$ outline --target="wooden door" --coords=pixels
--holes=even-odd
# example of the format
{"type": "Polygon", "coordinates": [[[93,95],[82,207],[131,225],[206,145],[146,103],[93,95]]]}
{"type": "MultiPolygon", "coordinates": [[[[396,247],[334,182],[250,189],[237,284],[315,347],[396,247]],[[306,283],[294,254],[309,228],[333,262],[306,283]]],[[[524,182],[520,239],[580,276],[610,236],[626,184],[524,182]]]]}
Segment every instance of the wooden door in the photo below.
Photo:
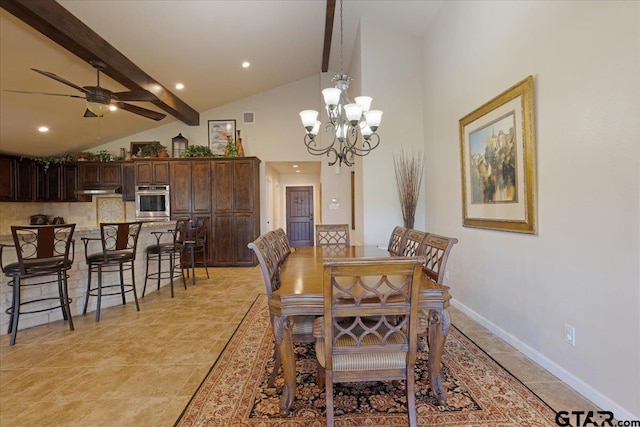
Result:
{"type": "Polygon", "coordinates": [[[286,231],[292,247],[307,246],[314,246],[313,191],[313,187],[309,186],[303,187],[287,187],[286,192],[286,219],[287,227],[286,231]]]}

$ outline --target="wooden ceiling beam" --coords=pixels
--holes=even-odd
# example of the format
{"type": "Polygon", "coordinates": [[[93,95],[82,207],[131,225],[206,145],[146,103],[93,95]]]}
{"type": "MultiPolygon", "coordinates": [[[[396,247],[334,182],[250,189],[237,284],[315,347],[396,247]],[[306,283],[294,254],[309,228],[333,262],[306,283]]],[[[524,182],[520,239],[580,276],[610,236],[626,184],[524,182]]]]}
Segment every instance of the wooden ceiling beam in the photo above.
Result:
{"type": "Polygon", "coordinates": [[[55,1],[11,0],[0,0],[1,7],[27,24],[86,62],[97,59],[105,63],[107,67],[104,73],[131,90],[145,89],[158,99],[151,102],[169,114],[177,118],[186,124],[192,126],[199,126],[199,113],[155,80],[71,13],[55,1]]]}
{"type": "Polygon", "coordinates": [[[323,53],[322,60],[322,72],[326,72],[328,71],[331,46],[332,39],[333,25],[335,13],[335,8],[336,0],[327,0],[326,13],[325,20],[324,43],[323,53]]]}

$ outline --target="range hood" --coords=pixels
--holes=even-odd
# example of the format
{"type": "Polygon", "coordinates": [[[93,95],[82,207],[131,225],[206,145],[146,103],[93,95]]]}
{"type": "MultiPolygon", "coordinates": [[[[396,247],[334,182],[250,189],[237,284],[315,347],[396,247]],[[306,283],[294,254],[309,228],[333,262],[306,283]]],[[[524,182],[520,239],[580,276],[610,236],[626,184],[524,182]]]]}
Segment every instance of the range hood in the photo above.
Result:
{"type": "Polygon", "coordinates": [[[106,195],[121,194],[122,186],[101,186],[99,187],[85,188],[74,191],[76,195],[106,195]]]}

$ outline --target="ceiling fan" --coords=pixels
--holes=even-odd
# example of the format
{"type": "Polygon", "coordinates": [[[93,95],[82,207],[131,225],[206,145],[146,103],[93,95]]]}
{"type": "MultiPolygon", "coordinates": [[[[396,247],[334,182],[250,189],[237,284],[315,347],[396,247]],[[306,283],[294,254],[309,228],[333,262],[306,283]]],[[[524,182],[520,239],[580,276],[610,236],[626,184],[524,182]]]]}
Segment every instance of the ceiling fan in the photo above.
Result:
{"type": "Polygon", "coordinates": [[[83,117],[101,117],[111,109],[116,107],[147,118],[158,121],[166,117],[166,114],[147,109],[123,102],[124,101],[153,101],[158,99],[153,94],[145,90],[135,90],[123,92],[113,92],[100,86],[100,71],[106,70],[106,65],[103,61],[93,60],[89,62],[97,71],[97,81],[96,86],[79,86],[53,73],[32,68],[31,70],[67,85],[83,93],[83,95],[77,95],[37,92],[31,92],[15,90],[5,90],[10,92],[21,93],[51,95],[85,99],[87,102],[87,108],[83,117]]]}

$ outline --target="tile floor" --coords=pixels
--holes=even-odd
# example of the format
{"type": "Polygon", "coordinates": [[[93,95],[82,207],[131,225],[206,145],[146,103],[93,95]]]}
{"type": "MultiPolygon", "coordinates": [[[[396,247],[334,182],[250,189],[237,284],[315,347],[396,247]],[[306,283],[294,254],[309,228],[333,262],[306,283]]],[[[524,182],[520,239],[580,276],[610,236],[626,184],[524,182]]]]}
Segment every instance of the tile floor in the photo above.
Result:
{"type": "MultiPolygon", "coordinates": [[[[93,314],[74,316],[75,332],[60,321],[19,331],[16,346],[9,346],[9,334],[0,335],[0,425],[4,427],[19,426],[172,426],[259,293],[265,293],[259,267],[251,268],[211,268],[211,280],[199,275],[196,285],[185,290],[177,285],[175,298],[171,299],[168,286],[146,295],[140,302],[141,311],[137,313],[133,304],[103,309],[100,322],[96,323],[93,314]]],[[[450,308],[453,323],[556,410],[581,410],[596,409],[592,403],[455,308],[450,308]]]]}

